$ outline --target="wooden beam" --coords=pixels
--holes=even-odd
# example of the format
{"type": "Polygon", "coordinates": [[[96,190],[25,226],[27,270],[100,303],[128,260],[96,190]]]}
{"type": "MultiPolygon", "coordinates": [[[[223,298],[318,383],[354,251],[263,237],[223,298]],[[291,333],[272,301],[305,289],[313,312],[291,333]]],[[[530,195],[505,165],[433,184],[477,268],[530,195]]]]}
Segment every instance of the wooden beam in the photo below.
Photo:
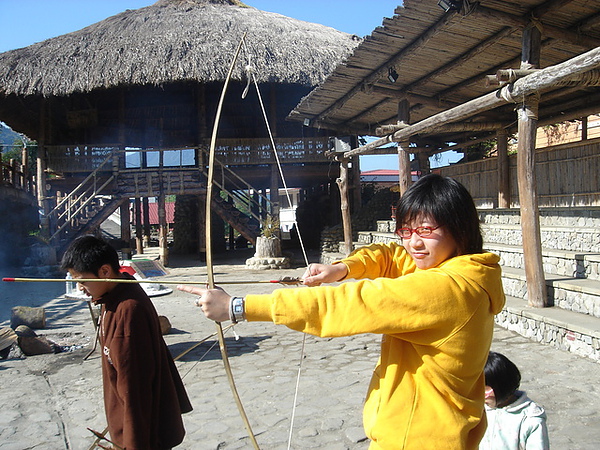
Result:
{"type": "Polygon", "coordinates": [[[386,75],[389,67],[395,64],[408,56],[417,52],[423,48],[429,40],[439,33],[439,31],[449,25],[458,12],[454,11],[445,15],[422,34],[388,60],[375,69],[371,74],[364,78],[361,82],[357,84],[344,95],[330,106],[312,119],[311,122],[318,122],[333,112],[343,108],[347,101],[361,91],[364,84],[373,84],[386,75]]]}
{"type": "Polygon", "coordinates": [[[429,73],[423,77],[404,87],[407,92],[409,92],[423,85],[430,80],[452,71],[484,52],[490,47],[496,44],[506,37],[516,32],[514,28],[510,27],[505,27],[499,32],[483,41],[439,68],[429,73]]]}
{"type": "MultiPolygon", "coordinates": [[[[600,46],[600,39],[593,38],[588,36],[582,35],[576,32],[542,23],[541,25],[545,36],[552,38],[588,49],[600,46]]],[[[479,5],[478,3],[472,14],[489,19],[491,21],[515,28],[525,28],[530,24],[531,20],[528,15],[523,15],[519,16],[479,5]]]]}
{"type": "MultiPolygon", "coordinates": [[[[435,129],[436,133],[448,133],[470,131],[494,131],[506,127],[506,124],[501,122],[463,122],[461,123],[456,123],[441,125],[435,129]]],[[[408,127],[409,125],[405,123],[401,123],[395,124],[384,125],[376,129],[375,134],[377,136],[385,136],[408,127]]]]}
{"type": "Polygon", "coordinates": [[[554,13],[576,0],[549,0],[536,7],[530,11],[530,16],[540,18],[548,14],[554,13]]]}
{"type": "MultiPolygon", "coordinates": [[[[437,96],[441,98],[452,96],[453,93],[463,88],[472,84],[482,82],[489,72],[495,72],[504,68],[513,66],[518,63],[520,58],[512,58],[512,59],[504,61],[488,69],[485,73],[481,73],[464,80],[443,91],[437,93],[437,96]]],[[[587,32],[597,27],[600,23],[600,13],[590,17],[585,20],[576,24],[568,29],[571,31],[578,34],[587,32]]],[[[554,39],[545,39],[542,43],[542,48],[553,43],[554,39]]],[[[533,12],[530,14],[536,17],[541,17],[536,14],[537,8],[534,8],[533,12]]],[[[538,8],[542,8],[546,3],[538,7],[538,8]]],[[[566,0],[566,3],[570,2],[572,0],[566,0]]]]}
{"type": "Polygon", "coordinates": [[[409,126],[408,124],[402,121],[399,121],[399,123],[395,124],[382,125],[382,126],[376,128],[375,133],[376,136],[384,136],[392,133],[401,129],[405,128],[409,126]]]}
{"type": "MultiPolygon", "coordinates": [[[[409,85],[404,86],[402,90],[387,89],[376,86],[372,87],[373,92],[380,93],[391,96],[388,91],[394,92],[396,97],[403,98],[412,90],[417,88],[432,79],[443,74],[451,71],[485,51],[486,49],[502,40],[505,37],[515,32],[515,27],[507,27],[502,30],[461,55],[438,69],[417,80],[409,85]]],[[[533,17],[540,18],[544,15],[559,9],[574,0],[552,0],[536,8],[531,12],[533,17]]],[[[427,97],[424,97],[423,101],[418,101],[428,106],[436,107],[442,109],[441,105],[426,101],[427,97]]],[[[416,99],[412,98],[410,102],[414,104],[416,99]]]]}
{"type": "Polygon", "coordinates": [[[364,92],[370,92],[382,95],[392,99],[401,100],[405,99],[409,100],[411,104],[415,104],[419,103],[424,105],[442,109],[459,105],[458,103],[440,99],[438,98],[425,96],[411,93],[404,89],[400,90],[373,85],[363,88],[364,92]]]}
{"type": "Polygon", "coordinates": [[[345,157],[356,155],[392,142],[397,142],[404,138],[421,133],[425,133],[443,124],[465,119],[507,103],[516,103],[522,100],[525,96],[554,86],[558,83],[573,76],[596,68],[600,66],[600,47],[599,47],[559,64],[542,69],[540,71],[518,80],[513,84],[502,87],[498,90],[467,102],[461,105],[434,115],[393,134],[376,140],[368,144],[346,152],[345,157]]]}

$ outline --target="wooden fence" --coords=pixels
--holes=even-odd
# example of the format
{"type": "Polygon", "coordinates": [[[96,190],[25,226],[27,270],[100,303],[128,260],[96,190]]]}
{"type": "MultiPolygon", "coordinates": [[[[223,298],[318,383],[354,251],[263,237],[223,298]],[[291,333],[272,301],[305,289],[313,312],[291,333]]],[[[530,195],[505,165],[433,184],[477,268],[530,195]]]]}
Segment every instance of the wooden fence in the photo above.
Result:
{"type": "MultiPolygon", "coordinates": [[[[536,153],[536,177],[539,207],[600,206],[600,138],[538,149],[536,153]]],[[[498,207],[498,168],[497,157],[469,163],[453,165],[439,169],[441,174],[457,179],[471,192],[478,208],[489,209],[498,207]]],[[[517,154],[509,156],[510,198],[510,208],[519,208],[517,177],[517,154]]]]}

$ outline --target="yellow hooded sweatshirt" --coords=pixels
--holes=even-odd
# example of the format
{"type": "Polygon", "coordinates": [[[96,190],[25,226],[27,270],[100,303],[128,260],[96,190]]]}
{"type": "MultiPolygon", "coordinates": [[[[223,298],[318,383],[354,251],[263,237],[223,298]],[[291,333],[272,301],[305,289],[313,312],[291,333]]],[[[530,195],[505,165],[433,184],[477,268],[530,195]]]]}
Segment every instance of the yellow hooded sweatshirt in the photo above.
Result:
{"type": "Polygon", "coordinates": [[[250,321],[272,321],[296,330],[323,337],[345,336],[363,333],[382,333],[381,355],[371,381],[365,402],[363,419],[366,435],[372,440],[370,449],[476,449],[486,427],[484,408],[484,367],[491,344],[495,314],[500,312],[505,302],[498,256],[491,253],[463,255],[445,261],[435,268],[420,271],[401,245],[392,243],[388,245],[376,244],[360,249],[341,261],[349,270],[346,278],[365,279],[357,282],[303,289],[279,289],[268,295],[247,295],[246,300],[246,318],[250,321]]]}

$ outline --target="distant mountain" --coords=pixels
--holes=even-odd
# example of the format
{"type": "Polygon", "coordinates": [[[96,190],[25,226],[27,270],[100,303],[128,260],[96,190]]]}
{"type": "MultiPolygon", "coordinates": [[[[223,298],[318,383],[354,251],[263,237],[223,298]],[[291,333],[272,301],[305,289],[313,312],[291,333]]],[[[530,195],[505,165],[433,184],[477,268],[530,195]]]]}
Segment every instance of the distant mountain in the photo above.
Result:
{"type": "Polygon", "coordinates": [[[21,134],[16,132],[9,127],[7,125],[0,121],[0,146],[3,147],[4,152],[10,149],[6,147],[9,147],[19,143],[24,139],[27,143],[31,142],[27,137],[21,134]]]}

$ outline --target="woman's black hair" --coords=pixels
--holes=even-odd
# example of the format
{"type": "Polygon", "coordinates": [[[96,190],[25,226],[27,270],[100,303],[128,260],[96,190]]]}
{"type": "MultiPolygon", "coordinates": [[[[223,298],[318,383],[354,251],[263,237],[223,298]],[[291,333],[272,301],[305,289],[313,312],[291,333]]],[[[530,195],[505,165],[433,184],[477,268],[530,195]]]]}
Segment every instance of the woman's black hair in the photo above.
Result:
{"type": "Polygon", "coordinates": [[[119,256],[115,249],[111,247],[108,243],[94,236],[86,235],[75,239],[70,245],[62,258],[61,265],[61,269],[66,271],[72,269],[81,273],[91,273],[98,275],[100,269],[104,264],[109,264],[115,272],[119,272],[120,268],[119,256]]]}
{"type": "Polygon", "coordinates": [[[473,200],[467,189],[460,182],[448,177],[443,177],[437,174],[429,174],[421,178],[410,187],[399,200],[396,212],[396,228],[399,229],[414,221],[429,217],[439,226],[443,226],[453,236],[458,248],[457,255],[479,253],[483,252],[483,239],[481,234],[479,217],[473,200]]]}
{"type": "Polygon", "coordinates": [[[485,380],[485,384],[493,389],[496,399],[496,404],[501,405],[513,395],[520,386],[521,376],[520,372],[516,365],[505,356],[496,352],[490,351],[488,357],[484,370],[485,380]]]}

